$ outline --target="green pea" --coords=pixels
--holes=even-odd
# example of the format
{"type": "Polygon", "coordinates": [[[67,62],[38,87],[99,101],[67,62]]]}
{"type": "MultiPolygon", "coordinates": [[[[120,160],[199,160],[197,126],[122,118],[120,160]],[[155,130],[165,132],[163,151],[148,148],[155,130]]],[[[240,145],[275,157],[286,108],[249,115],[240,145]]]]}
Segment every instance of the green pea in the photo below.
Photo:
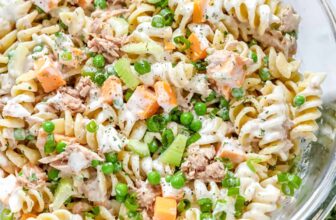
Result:
{"type": "Polygon", "coordinates": [[[181,114],[180,119],[181,124],[187,126],[191,123],[194,117],[193,117],[192,113],[188,112],[185,112],[181,114]]]}
{"type": "Polygon", "coordinates": [[[137,61],[134,65],[135,70],[141,75],[143,75],[150,72],[151,70],[151,65],[148,61],[144,60],[140,60],[142,61],[137,61]]]}
{"type": "Polygon", "coordinates": [[[220,117],[225,121],[228,121],[230,118],[229,114],[229,110],[227,108],[223,108],[219,113],[220,117]]]}
{"type": "Polygon", "coordinates": [[[147,176],[148,182],[152,185],[156,185],[160,184],[161,174],[156,171],[152,171],[150,172],[149,172],[147,176]]]}
{"type": "Polygon", "coordinates": [[[155,115],[151,117],[146,121],[147,127],[147,129],[152,132],[158,132],[165,128],[166,124],[167,126],[168,120],[164,117],[163,117],[160,115],[155,115]]]}
{"type": "Polygon", "coordinates": [[[202,127],[202,122],[199,120],[193,120],[191,124],[190,125],[190,129],[195,132],[198,132],[202,127]]]}
{"type": "Polygon", "coordinates": [[[116,200],[121,203],[122,203],[127,199],[125,198],[127,197],[123,196],[116,195],[116,200]]]}
{"type": "Polygon", "coordinates": [[[304,96],[300,95],[298,95],[294,97],[293,104],[294,107],[298,107],[302,106],[305,102],[306,101],[304,96]]]}
{"type": "Polygon", "coordinates": [[[116,195],[119,196],[123,197],[127,195],[128,193],[128,188],[126,184],[122,183],[118,183],[116,186],[115,191],[116,189],[116,195]]]}
{"type": "Polygon", "coordinates": [[[259,71],[259,75],[261,79],[261,80],[265,81],[270,80],[271,76],[271,74],[268,68],[263,68],[259,71]]]}
{"type": "Polygon", "coordinates": [[[182,111],[177,108],[179,107],[175,107],[174,110],[173,108],[169,114],[170,117],[172,121],[179,122],[181,114],[182,114],[182,111]]]}
{"type": "Polygon", "coordinates": [[[91,120],[86,126],[86,130],[91,133],[95,133],[98,129],[99,126],[98,126],[94,120],[91,120]]]}
{"type": "Polygon", "coordinates": [[[14,129],[14,136],[15,140],[21,141],[19,140],[25,140],[26,138],[25,130],[20,128],[16,128],[18,129],[14,129]]]}
{"type": "Polygon", "coordinates": [[[151,25],[156,28],[163,28],[165,25],[165,20],[163,16],[161,15],[156,15],[152,17],[152,20],[151,25]]]}
{"type": "Polygon", "coordinates": [[[118,162],[116,162],[112,165],[114,165],[113,173],[118,173],[122,168],[122,164],[119,160],[118,162]]]}
{"type": "Polygon", "coordinates": [[[62,142],[58,142],[60,143],[57,143],[56,147],[56,151],[57,153],[61,153],[61,152],[65,151],[66,145],[67,147],[66,143],[62,142]]]}
{"type": "Polygon", "coordinates": [[[174,139],[174,135],[172,129],[164,129],[163,133],[162,134],[162,144],[166,146],[170,145],[173,141],[174,139]]]}
{"type": "Polygon", "coordinates": [[[234,98],[239,99],[243,97],[245,92],[244,91],[242,88],[233,88],[231,92],[231,93],[234,98]]]}
{"type": "Polygon", "coordinates": [[[95,168],[99,165],[100,165],[100,161],[96,160],[92,160],[91,162],[91,166],[95,168]]]}
{"type": "Polygon", "coordinates": [[[97,7],[101,9],[103,9],[107,8],[107,5],[106,0],[94,0],[94,5],[97,9],[97,7]]]}
{"type": "Polygon", "coordinates": [[[47,122],[43,122],[42,127],[44,131],[48,133],[52,133],[53,132],[55,128],[55,124],[54,123],[50,121],[45,121],[47,122]]]}
{"type": "Polygon", "coordinates": [[[186,145],[188,146],[192,144],[193,143],[194,143],[200,139],[201,137],[202,136],[198,133],[196,133],[192,135],[187,139],[187,141],[186,145]]]}
{"type": "Polygon", "coordinates": [[[103,164],[102,167],[102,172],[105,174],[112,174],[114,170],[114,164],[110,162],[107,162],[103,164]]]}
{"type": "Polygon", "coordinates": [[[56,168],[51,168],[48,172],[48,180],[51,181],[55,181],[59,179],[59,170],[55,169],[56,168]]]}
{"type": "Polygon", "coordinates": [[[202,212],[211,212],[212,208],[212,200],[208,198],[203,198],[201,199],[200,200],[199,198],[198,203],[202,212]]]}
{"type": "Polygon", "coordinates": [[[118,161],[118,155],[116,153],[110,152],[106,154],[105,153],[105,158],[107,162],[111,162],[114,163],[118,161]]]}
{"type": "Polygon", "coordinates": [[[96,55],[93,59],[93,65],[97,68],[103,68],[105,65],[105,59],[103,55],[100,54],[96,55]]]}
{"type": "Polygon", "coordinates": [[[185,184],[185,179],[183,175],[184,174],[175,174],[171,179],[171,181],[170,182],[172,187],[176,189],[181,189],[185,184]]]}
{"type": "Polygon", "coordinates": [[[194,106],[194,111],[195,109],[196,114],[201,116],[206,114],[207,110],[207,107],[205,103],[201,102],[197,102],[194,106]]]}
{"type": "Polygon", "coordinates": [[[153,139],[148,145],[149,150],[151,153],[155,153],[158,149],[159,148],[158,143],[156,139],[153,139]]]}
{"type": "Polygon", "coordinates": [[[104,83],[106,79],[106,75],[104,73],[98,72],[100,73],[96,73],[94,76],[93,80],[98,86],[102,86],[104,83]]]}

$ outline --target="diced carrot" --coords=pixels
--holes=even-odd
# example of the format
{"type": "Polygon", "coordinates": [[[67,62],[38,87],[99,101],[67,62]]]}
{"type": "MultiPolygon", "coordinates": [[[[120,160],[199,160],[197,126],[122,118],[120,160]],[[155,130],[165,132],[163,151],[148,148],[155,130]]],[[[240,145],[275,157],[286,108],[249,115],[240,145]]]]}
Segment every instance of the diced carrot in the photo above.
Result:
{"type": "Polygon", "coordinates": [[[174,44],[170,42],[165,41],[164,43],[165,47],[164,46],[165,50],[174,50],[176,48],[174,44]]]}
{"type": "Polygon", "coordinates": [[[207,55],[207,54],[206,50],[201,48],[201,44],[196,34],[192,33],[189,37],[188,39],[191,43],[191,49],[192,53],[191,57],[193,61],[196,61],[200,59],[204,59],[207,55]]]}
{"type": "Polygon", "coordinates": [[[122,99],[123,98],[123,94],[122,85],[120,79],[114,76],[111,76],[107,79],[106,79],[102,87],[102,94],[101,92],[104,101],[110,104],[112,104],[114,100],[122,99]]]}
{"type": "Polygon", "coordinates": [[[30,213],[26,213],[22,214],[22,215],[20,219],[21,220],[26,220],[30,218],[34,218],[38,216],[37,215],[30,213]]]}
{"type": "Polygon", "coordinates": [[[66,84],[66,83],[62,77],[62,75],[60,71],[54,66],[53,66],[49,59],[45,60],[43,65],[36,71],[38,71],[37,76],[38,81],[40,82],[43,89],[46,93],[53,91],[66,84]]]}
{"type": "Polygon", "coordinates": [[[176,96],[172,88],[168,82],[164,81],[159,81],[155,83],[154,87],[157,99],[158,104],[164,109],[168,111],[169,111],[177,105],[177,101],[176,96]]]}
{"type": "Polygon", "coordinates": [[[206,4],[206,0],[194,0],[194,4],[193,19],[193,23],[200,23],[204,22],[204,9],[206,4]]]}
{"type": "Polygon", "coordinates": [[[177,215],[177,203],[175,199],[159,197],[156,197],[155,205],[154,210],[154,215],[153,219],[156,220],[175,220],[177,215]]]}
{"type": "Polygon", "coordinates": [[[159,107],[156,97],[155,93],[145,86],[143,84],[142,86],[138,86],[128,101],[127,104],[128,109],[132,112],[138,116],[138,118],[142,120],[150,117],[156,113],[159,107]]]}

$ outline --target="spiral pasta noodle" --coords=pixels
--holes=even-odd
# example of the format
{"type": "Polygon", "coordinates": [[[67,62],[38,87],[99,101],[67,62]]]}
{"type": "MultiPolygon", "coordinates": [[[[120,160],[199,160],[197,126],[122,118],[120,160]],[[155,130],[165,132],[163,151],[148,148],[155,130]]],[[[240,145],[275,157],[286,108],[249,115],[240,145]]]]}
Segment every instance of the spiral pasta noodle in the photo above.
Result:
{"type": "Polygon", "coordinates": [[[19,189],[12,193],[9,199],[9,206],[13,212],[17,212],[22,211],[25,213],[37,212],[41,212],[46,208],[47,208],[49,203],[53,200],[53,195],[49,189],[50,188],[44,187],[43,188],[35,190],[36,189],[29,189],[28,191],[22,190],[24,189],[19,189]]]}
{"type": "Polygon", "coordinates": [[[318,128],[317,124],[315,120],[319,118],[321,114],[318,108],[321,104],[321,90],[320,85],[326,75],[318,74],[306,73],[306,78],[303,82],[299,83],[297,95],[301,95],[305,97],[306,101],[305,104],[299,107],[294,110],[294,126],[290,132],[291,138],[296,139],[304,138],[308,140],[316,140],[315,132],[316,132],[318,128]]]}
{"type": "MultiPolygon", "coordinates": [[[[300,17],[292,7],[279,0],[150,0],[64,0],[20,0],[10,1],[0,0],[0,186],[0,202],[8,213],[19,219],[88,219],[183,219],[198,220],[206,218],[232,220],[236,219],[267,220],[280,204],[280,196],[292,196],[301,183],[300,177],[293,173],[291,167],[300,154],[301,142],[309,143],[315,139],[320,114],[323,75],[308,73],[301,75],[299,68],[300,62],[294,59],[300,17]]],[[[323,120],[328,120],[328,125],[319,132],[325,136],[324,141],[331,141],[334,128],[330,115],[324,115],[323,120]]]]}
{"type": "Polygon", "coordinates": [[[73,214],[67,210],[64,210],[60,209],[62,210],[57,210],[51,213],[44,213],[39,215],[35,217],[29,217],[28,220],[69,220],[74,219],[81,220],[82,218],[78,215],[73,214]]]}

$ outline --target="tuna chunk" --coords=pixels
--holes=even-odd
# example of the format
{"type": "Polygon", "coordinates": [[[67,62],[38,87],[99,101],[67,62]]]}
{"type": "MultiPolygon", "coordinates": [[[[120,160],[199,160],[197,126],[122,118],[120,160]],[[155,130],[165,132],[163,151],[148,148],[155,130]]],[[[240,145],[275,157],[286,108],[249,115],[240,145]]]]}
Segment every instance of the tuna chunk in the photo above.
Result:
{"type": "Polygon", "coordinates": [[[135,191],[137,195],[138,201],[141,207],[145,209],[149,215],[152,215],[153,214],[154,208],[155,198],[161,194],[160,188],[156,188],[148,183],[148,182],[147,182],[140,181],[136,182],[137,189],[135,191]]]}
{"type": "Polygon", "coordinates": [[[293,7],[292,7],[288,5],[281,9],[280,16],[281,24],[279,28],[280,31],[286,32],[290,32],[298,30],[298,28],[300,20],[300,16],[294,11],[293,7]]]}
{"type": "Polygon", "coordinates": [[[78,173],[82,170],[87,168],[91,165],[91,161],[94,160],[103,161],[103,160],[99,155],[92,151],[76,143],[73,143],[67,146],[65,151],[59,154],[46,157],[43,158],[39,160],[40,163],[47,164],[59,170],[65,174],[74,174],[78,173]]]}
{"type": "Polygon", "coordinates": [[[85,107],[84,102],[89,93],[90,90],[92,86],[92,84],[89,78],[81,78],[74,88],[68,86],[66,87],[62,87],[58,89],[56,95],[55,95],[48,99],[47,103],[58,111],[62,111],[69,110],[74,113],[81,113],[85,111],[85,107]]]}
{"type": "Polygon", "coordinates": [[[193,145],[195,146],[190,146],[187,153],[188,155],[185,161],[181,164],[181,169],[189,180],[200,179],[207,182],[210,181],[214,181],[218,182],[222,180],[225,175],[225,171],[224,167],[222,163],[214,160],[215,158],[216,152],[213,147],[203,148],[193,145]]]}
{"type": "Polygon", "coordinates": [[[25,186],[29,187],[30,188],[38,188],[46,184],[47,176],[45,172],[39,167],[35,165],[29,164],[27,164],[23,166],[22,170],[18,173],[17,178],[18,182],[25,186]]]}
{"type": "Polygon", "coordinates": [[[106,59],[107,59],[109,63],[112,63],[115,59],[119,58],[121,54],[121,50],[120,49],[124,43],[125,40],[121,38],[106,39],[97,37],[94,37],[94,38],[88,41],[88,46],[90,50],[90,51],[103,54],[106,59]]]}

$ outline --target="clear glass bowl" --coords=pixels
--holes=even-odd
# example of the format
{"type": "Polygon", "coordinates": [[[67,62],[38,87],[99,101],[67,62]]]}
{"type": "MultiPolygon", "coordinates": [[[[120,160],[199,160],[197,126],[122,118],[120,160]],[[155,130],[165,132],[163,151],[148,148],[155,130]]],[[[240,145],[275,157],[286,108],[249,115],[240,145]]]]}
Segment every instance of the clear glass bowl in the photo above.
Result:
{"type": "Polygon", "coordinates": [[[336,127],[336,9],[336,0],[286,0],[295,8],[302,18],[299,31],[298,50],[297,58],[303,61],[301,67],[302,71],[325,72],[327,77],[323,85],[323,99],[324,103],[322,111],[322,117],[319,121],[320,127],[318,134],[318,142],[312,144],[308,147],[302,149],[303,153],[299,168],[303,181],[302,186],[296,197],[288,201],[273,215],[273,219],[308,220],[323,220],[336,204],[336,144],[334,143],[336,127]]]}

